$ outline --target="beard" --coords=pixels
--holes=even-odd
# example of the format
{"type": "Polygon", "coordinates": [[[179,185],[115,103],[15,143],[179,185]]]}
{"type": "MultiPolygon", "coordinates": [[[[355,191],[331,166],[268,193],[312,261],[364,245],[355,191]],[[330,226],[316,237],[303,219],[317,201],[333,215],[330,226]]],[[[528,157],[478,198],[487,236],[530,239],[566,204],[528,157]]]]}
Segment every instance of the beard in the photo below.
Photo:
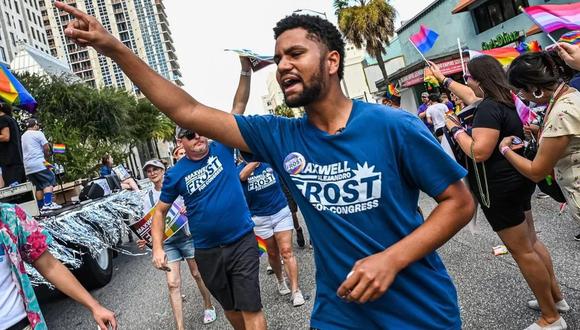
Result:
{"type": "Polygon", "coordinates": [[[297,95],[293,99],[289,99],[285,94],[284,96],[285,102],[289,107],[294,108],[299,107],[306,106],[310,104],[319,99],[321,92],[323,88],[322,75],[322,68],[323,64],[322,61],[319,65],[318,71],[314,74],[309,85],[303,82],[304,89],[301,94],[297,95]]]}

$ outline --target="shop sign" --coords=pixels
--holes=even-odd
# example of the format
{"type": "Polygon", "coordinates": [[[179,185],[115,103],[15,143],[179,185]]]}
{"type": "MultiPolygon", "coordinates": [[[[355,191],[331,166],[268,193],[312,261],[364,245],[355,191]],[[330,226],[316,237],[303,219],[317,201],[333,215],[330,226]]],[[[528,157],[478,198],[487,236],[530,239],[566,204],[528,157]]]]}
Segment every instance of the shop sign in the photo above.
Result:
{"type": "Polygon", "coordinates": [[[523,36],[520,31],[516,31],[512,32],[504,32],[498,35],[494,38],[487,42],[482,42],[482,50],[487,50],[496,48],[504,46],[521,40],[519,39],[523,36]]]}
{"type": "MultiPolygon", "coordinates": [[[[420,69],[399,79],[400,86],[404,87],[408,87],[416,85],[424,82],[424,69],[420,69]]],[[[440,66],[441,72],[445,75],[449,75],[457,73],[462,71],[461,61],[458,57],[457,59],[450,60],[442,62],[435,62],[440,66]]]]}

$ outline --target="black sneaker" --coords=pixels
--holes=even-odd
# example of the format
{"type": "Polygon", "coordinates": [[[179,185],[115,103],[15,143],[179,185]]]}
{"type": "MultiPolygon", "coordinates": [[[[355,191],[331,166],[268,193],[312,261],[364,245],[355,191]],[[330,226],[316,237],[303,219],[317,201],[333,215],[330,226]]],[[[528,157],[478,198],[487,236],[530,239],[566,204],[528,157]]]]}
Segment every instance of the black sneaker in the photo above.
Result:
{"type": "Polygon", "coordinates": [[[305,246],[305,241],[303,231],[304,230],[300,227],[301,228],[296,229],[297,237],[297,243],[300,248],[304,248],[305,246]]]}
{"type": "Polygon", "coordinates": [[[575,236],[574,235],[574,239],[577,241],[580,241],[580,234],[579,234],[575,236]]]}

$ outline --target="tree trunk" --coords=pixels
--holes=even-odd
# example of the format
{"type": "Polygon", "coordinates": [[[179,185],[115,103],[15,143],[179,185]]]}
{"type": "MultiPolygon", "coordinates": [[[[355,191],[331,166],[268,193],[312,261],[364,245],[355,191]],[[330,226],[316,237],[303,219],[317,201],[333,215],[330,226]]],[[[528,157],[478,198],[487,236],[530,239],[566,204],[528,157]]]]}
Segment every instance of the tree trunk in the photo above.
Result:
{"type": "Polygon", "coordinates": [[[383,58],[382,59],[382,54],[379,50],[378,54],[379,55],[375,54],[375,58],[377,59],[378,65],[382,73],[385,84],[388,82],[388,76],[383,58]]]}

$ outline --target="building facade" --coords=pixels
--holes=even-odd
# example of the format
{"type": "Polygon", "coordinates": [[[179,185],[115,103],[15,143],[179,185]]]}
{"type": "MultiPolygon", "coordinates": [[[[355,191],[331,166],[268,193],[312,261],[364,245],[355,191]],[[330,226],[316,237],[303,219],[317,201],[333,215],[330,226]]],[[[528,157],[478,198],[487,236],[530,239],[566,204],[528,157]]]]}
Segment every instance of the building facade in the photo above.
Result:
{"type": "Polygon", "coordinates": [[[26,44],[36,49],[46,53],[50,52],[48,44],[48,40],[41,17],[40,1],[36,0],[0,0],[0,61],[6,63],[10,63],[19,51],[18,45],[22,43],[26,44]]]}
{"type": "MultiPolygon", "coordinates": [[[[132,0],[128,1],[114,0],[66,0],[68,4],[74,6],[97,18],[102,25],[157,72],[178,85],[182,86],[180,69],[175,52],[164,5],[162,0],[132,0]]],[[[94,49],[78,46],[65,37],[64,30],[73,17],[67,13],[55,8],[52,1],[39,0],[40,7],[51,55],[69,63],[73,72],[89,85],[96,88],[113,87],[124,89],[141,96],[139,90],[123,73],[117,64],[110,59],[97,53],[94,49]]]]}
{"type": "MultiPolygon", "coordinates": [[[[402,52],[407,66],[393,74],[391,78],[397,81],[400,88],[402,99],[402,107],[412,112],[417,109],[421,92],[425,91],[423,83],[425,64],[420,55],[409,41],[411,35],[418,32],[421,24],[438,33],[439,37],[433,48],[426,53],[425,57],[439,64],[444,74],[460,80],[463,73],[459,49],[466,50],[479,50],[491,48],[513,46],[518,42],[523,41],[529,42],[536,40],[544,47],[552,43],[544,34],[530,34],[529,30],[534,24],[527,16],[517,9],[521,6],[526,7],[531,5],[571,3],[571,0],[436,0],[413,18],[403,23],[397,32],[401,41],[402,52]]],[[[562,33],[553,35],[556,39],[562,33]]],[[[464,58],[465,63],[470,59],[464,58]]]]}

